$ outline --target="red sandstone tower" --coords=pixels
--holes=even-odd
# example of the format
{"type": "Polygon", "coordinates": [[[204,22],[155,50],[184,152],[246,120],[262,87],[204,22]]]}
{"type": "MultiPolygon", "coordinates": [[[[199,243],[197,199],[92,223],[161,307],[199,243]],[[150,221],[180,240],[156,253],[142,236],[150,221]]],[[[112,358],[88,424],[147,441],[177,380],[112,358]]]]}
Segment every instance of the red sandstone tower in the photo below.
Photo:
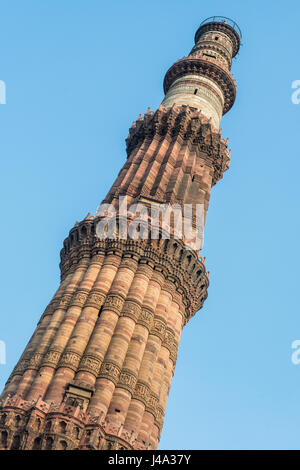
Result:
{"type": "Polygon", "coordinates": [[[205,215],[208,208],[211,188],[229,167],[229,151],[219,129],[221,117],[233,106],[237,88],[230,72],[232,59],[239,51],[241,35],[237,24],[226,18],[213,17],[203,22],[195,34],[195,45],[189,55],[175,62],[167,72],[164,81],[165,98],[157,111],[149,111],[133,123],[126,141],[128,158],[104,202],[115,211],[117,220],[116,237],[100,239],[96,226],[105,215],[88,216],[72,228],[61,252],[61,284],[42,316],[33,335],[7,383],[1,397],[0,418],[0,449],[155,449],[159,441],[176,359],[182,328],[201,307],[207,296],[208,274],[198,249],[188,249],[185,238],[176,238],[173,227],[169,239],[163,236],[164,227],[158,225],[158,237],[133,239],[121,235],[120,222],[128,228],[133,219],[129,212],[125,217],[118,206],[119,196],[127,196],[128,204],[151,206],[164,204],[182,207],[186,204],[203,206],[205,215]]]}

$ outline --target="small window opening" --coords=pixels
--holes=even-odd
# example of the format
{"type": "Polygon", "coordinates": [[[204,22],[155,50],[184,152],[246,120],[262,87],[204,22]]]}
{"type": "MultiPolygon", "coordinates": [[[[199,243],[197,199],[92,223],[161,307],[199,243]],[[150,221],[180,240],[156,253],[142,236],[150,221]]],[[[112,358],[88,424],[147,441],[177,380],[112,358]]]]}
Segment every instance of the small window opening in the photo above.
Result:
{"type": "Polygon", "coordinates": [[[120,413],[120,409],[115,409],[115,412],[120,413]]]}
{"type": "Polygon", "coordinates": [[[220,38],[217,36],[216,35],[215,40],[218,40],[220,38]]]}
{"type": "Polygon", "coordinates": [[[196,95],[198,90],[199,89],[195,89],[194,91],[194,95],[196,95]]]}
{"type": "Polygon", "coordinates": [[[216,58],[216,56],[211,54],[203,53],[204,56],[207,56],[212,58],[216,58]]]}

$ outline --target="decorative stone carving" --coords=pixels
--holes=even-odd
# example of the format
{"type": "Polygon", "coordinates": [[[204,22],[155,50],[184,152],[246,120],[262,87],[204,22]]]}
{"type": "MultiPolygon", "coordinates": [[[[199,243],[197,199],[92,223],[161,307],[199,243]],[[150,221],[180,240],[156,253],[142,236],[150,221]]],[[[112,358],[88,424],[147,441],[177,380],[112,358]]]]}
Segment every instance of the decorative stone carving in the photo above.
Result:
{"type": "Polygon", "coordinates": [[[97,377],[99,373],[102,361],[103,360],[94,355],[88,354],[89,355],[84,355],[80,362],[78,369],[80,371],[86,371],[91,373],[97,377]]]}
{"type": "Polygon", "coordinates": [[[121,311],[121,316],[126,316],[132,319],[136,322],[137,322],[141,310],[141,306],[135,302],[131,300],[126,300],[123,306],[122,313],[121,311]]]}
{"type": "MultiPolygon", "coordinates": [[[[183,299],[186,304],[185,317],[185,323],[196,312],[199,307],[199,299],[202,298],[202,304],[207,296],[208,280],[206,276],[206,269],[203,261],[198,259],[196,254],[190,251],[189,252],[192,257],[191,263],[196,264],[203,273],[202,279],[196,278],[192,280],[192,274],[181,268],[181,259],[185,253],[185,248],[181,240],[176,240],[178,247],[176,254],[166,257],[169,245],[175,242],[172,240],[159,240],[155,241],[147,240],[124,240],[120,239],[110,240],[109,239],[101,241],[94,242],[100,244],[107,253],[117,249],[122,252],[132,251],[136,250],[137,256],[142,255],[155,265],[155,271],[152,278],[162,285],[165,281],[164,276],[170,275],[175,279],[174,284],[180,286],[173,294],[181,294],[183,299]]],[[[124,299],[116,294],[108,294],[102,308],[107,308],[114,311],[120,315],[124,299]],[[120,300],[112,300],[111,297],[118,297],[120,300]]],[[[98,299],[98,303],[99,309],[104,299],[98,299]]],[[[89,299],[92,298],[92,292],[87,300],[85,305],[89,305],[89,299]]],[[[80,260],[80,252],[78,251],[77,255],[80,260]]],[[[136,266],[136,262],[129,258],[129,262],[133,261],[136,266]]],[[[68,257],[68,252],[62,256],[68,257]]],[[[62,270],[65,261],[62,260],[62,270]]]]}
{"type": "Polygon", "coordinates": [[[164,419],[164,410],[159,404],[156,408],[155,420],[154,423],[156,424],[160,431],[161,431],[163,425],[164,419]]]}
{"type": "Polygon", "coordinates": [[[147,401],[146,408],[146,410],[154,416],[154,419],[156,416],[156,410],[158,405],[159,399],[157,395],[153,393],[150,393],[150,395],[147,401]]]}
{"type": "Polygon", "coordinates": [[[29,360],[25,359],[20,361],[19,361],[15,368],[14,369],[11,375],[11,377],[15,375],[22,375],[27,368],[29,363],[29,360]]]}
{"type": "Polygon", "coordinates": [[[144,306],[141,310],[140,316],[139,317],[137,323],[142,325],[144,326],[150,331],[151,326],[153,321],[154,316],[154,312],[151,310],[145,307],[144,306]]]}
{"type": "Polygon", "coordinates": [[[116,385],[118,381],[121,370],[118,366],[110,362],[103,362],[100,369],[99,377],[101,377],[106,378],[110,380],[116,385]]]}
{"type": "Polygon", "coordinates": [[[44,366],[56,367],[59,361],[61,355],[61,351],[54,349],[50,349],[46,354],[42,363],[43,367],[44,366]]]}
{"type": "Polygon", "coordinates": [[[162,340],[163,340],[165,332],[166,326],[165,321],[162,320],[157,318],[154,318],[152,326],[150,332],[150,334],[157,336],[162,340]]]}
{"type": "Polygon", "coordinates": [[[120,314],[124,301],[124,299],[120,296],[113,294],[109,294],[106,298],[103,306],[103,310],[107,309],[108,310],[113,311],[118,314],[120,314]]]}
{"type": "Polygon", "coordinates": [[[75,371],[77,370],[81,357],[78,353],[69,351],[63,354],[59,362],[59,366],[62,367],[67,367],[75,371]]]}
{"type": "Polygon", "coordinates": [[[27,368],[29,369],[38,370],[42,362],[43,356],[43,354],[37,353],[35,353],[30,359],[29,363],[27,368]]]}
{"type": "Polygon", "coordinates": [[[174,343],[174,339],[175,337],[174,332],[169,329],[166,329],[162,345],[167,348],[170,352],[171,355],[172,353],[174,343]]]}
{"type": "Polygon", "coordinates": [[[81,307],[84,305],[88,295],[86,292],[80,291],[75,293],[71,302],[71,306],[72,305],[76,306],[81,307]]]}
{"type": "Polygon", "coordinates": [[[133,393],[137,380],[136,376],[130,371],[125,369],[123,369],[120,375],[118,384],[116,385],[119,387],[123,388],[127,390],[131,393],[133,393]]]}
{"type": "Polygon", "coordinates": [[[175,340],[174,340],[171,346],[170,347],[169,352],[170,350],[170,358],[175,366],[177,359],[178,345],[175,340]]]}
{"type": "Polygon", "coordinates": [[[105,295],[97,292],[93,292],[93,290],[89,295],[86,301],[86,306],[92,306],[90,307],[100,308],[104,302],[105,300],[105,295]]]}
{"type": "Polygon", "coordinates": [[[64,309],[66,309],[70,302],[72,298],[72,294],[64,294],[60,300],[58,307],[64,309]]]}
{"type": "Polygon", "coordinates": [[[134,398],[141,401],[146,405],[150,395],[151,389],[149,385],[141,381],[138,381],[136,385],[134,390],[133,397],[134,398]]]}

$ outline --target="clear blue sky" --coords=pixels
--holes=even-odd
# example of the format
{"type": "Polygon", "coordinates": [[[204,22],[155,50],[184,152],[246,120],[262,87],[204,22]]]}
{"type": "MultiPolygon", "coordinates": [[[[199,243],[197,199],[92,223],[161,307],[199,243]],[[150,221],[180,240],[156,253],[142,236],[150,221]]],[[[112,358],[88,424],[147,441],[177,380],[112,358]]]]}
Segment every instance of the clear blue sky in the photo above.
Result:
{"type": "Polygon", "coordinates": [[[188,53],[193,45],[194,33],[202,20],[211,15],[229,16],[237,21],[243,32],[243,45],[232,69],[238,84],[238,95],[234,107],[222,121],[223,137],[229,137],[232,154],[231,168],[212,191],[203,251],[210,274],[209,296],[203,308],[184,329],[177,366],[170,394],[160,448],[197,449],[300,449],[299,433],[300,411],[300,367],[291,363],[291,342],[300,338],[299,294],[299,237],[300,107],[291,103],[291,82],[300,78],[299,45],[299,2],[243,1],[156,0],[150,1],[55,0],[51,1],[0,1],[0,78],[7,84],[7,105],[0,105],[1,201],[1,317],[0,338],[7,344],[7,365],[0,365],[1,388],[31,335],[41,314],[57,287],[59,280],[59,252],[69,229],[89,212],[93,213],[113,182],[126,157],[124,140],[132,121],[149,106],[155,110],[163,99],[162,85],[165,72],[174,61],[188,53]]]}

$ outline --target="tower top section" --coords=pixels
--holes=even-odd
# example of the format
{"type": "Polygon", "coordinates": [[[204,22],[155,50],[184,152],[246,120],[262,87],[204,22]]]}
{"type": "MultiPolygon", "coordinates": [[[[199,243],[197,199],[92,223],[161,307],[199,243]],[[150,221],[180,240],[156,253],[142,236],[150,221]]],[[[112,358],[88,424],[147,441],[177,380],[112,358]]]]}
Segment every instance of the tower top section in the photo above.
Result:
{"type": "Polygon", "coordinates": [[[240,48],[242,35],[239,26],[233,21],[227,17],[209,17],[202,22],[195,35],[195,44],[188,56],[184,57],[173,64],[166,73],[164,80],[164,87],[165,97],[162,103],[165,108],[175,105],[186,105],[199,110],[210,120],[215,128],[219,128],[222,115],[228,112],[235,100],[236,94],[236,84],[231,72],[232,60],[237,54],[240,48]]]}
{"type": "Polygon", "coordinates": [[[219,31],[224,33],[228,35],[232,42],[233,46],[232,57],[235,57],[239,50],[241,43],[242,37],[242,33],[237,23],[231,19],[227,17],[218,16],[214,16],[206,19],[201,23],[198,29],[195,34],[195,44],[197,44],[200,39],[202,35],[208,32],[215,32],[219,31]]]}

